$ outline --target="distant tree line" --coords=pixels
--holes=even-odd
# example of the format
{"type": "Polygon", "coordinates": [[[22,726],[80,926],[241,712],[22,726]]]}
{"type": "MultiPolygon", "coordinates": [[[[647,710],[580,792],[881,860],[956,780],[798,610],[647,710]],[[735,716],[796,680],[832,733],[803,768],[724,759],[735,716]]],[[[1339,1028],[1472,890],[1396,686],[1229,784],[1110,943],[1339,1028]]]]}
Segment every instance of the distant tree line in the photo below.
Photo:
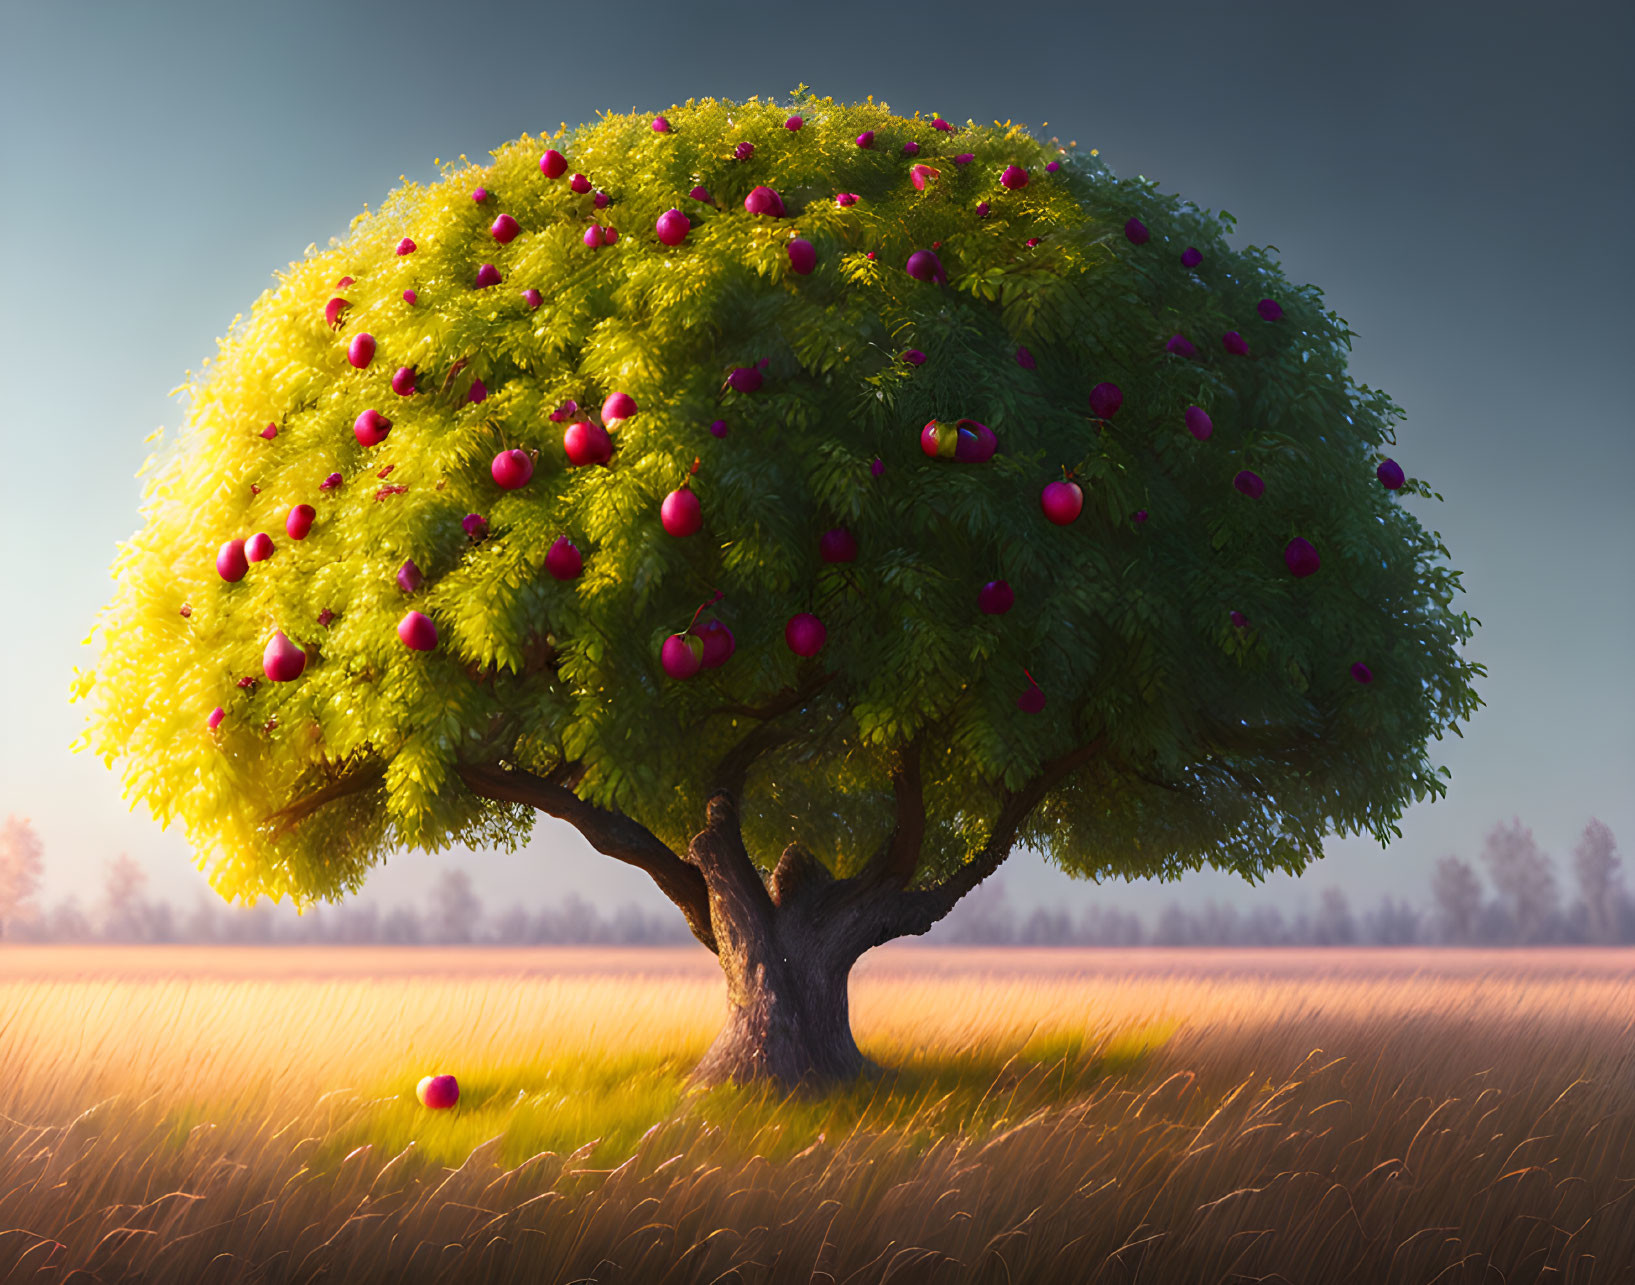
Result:
{"type": "MultiPolygon", "coordinates": [[[[1519,819],[1490,830],[1476,865],[1449,854],[1432,871],[1430,904],[1422,907],[1389,895],[1359,914],[1337,886],[1322,889],[1315,910],[1288,914],[1269,904],[1242,911],[1229,904],[1188,908],[1174,901],[1149,921],[1129,911],[1092,905],[1075,915],[1062,908],[1013,906],[998,879],[981,886],[923,940],[931,943],[1036,946],[1249,946],[1635,944],[1635,900],[1625,887],[1614,835],[1599,819],[1588,822],[1566,865],[1572,896],[1564,895],[1562,874],[1519,819]]],[[[463,870],[445,870],[423,906],[407,904],[386,908],[365,900],[316,907],[301,915],[263,900],[252,907],[233,906],[205,893],[189,911],[148,895],[146,871],[124,854],[106,865],[101,893],[89,906],[72,896],[47,909],[38,902],[44,864],[41,844],[28,821],[9,816],[0,830],[0,940],[178,943],[571,944],[650,945],[687,943],[693,938],[677,912],[625,905],[609,914],[571,892],[556,905],[532,909],[518,905],[490,913],[463,870]]]]}

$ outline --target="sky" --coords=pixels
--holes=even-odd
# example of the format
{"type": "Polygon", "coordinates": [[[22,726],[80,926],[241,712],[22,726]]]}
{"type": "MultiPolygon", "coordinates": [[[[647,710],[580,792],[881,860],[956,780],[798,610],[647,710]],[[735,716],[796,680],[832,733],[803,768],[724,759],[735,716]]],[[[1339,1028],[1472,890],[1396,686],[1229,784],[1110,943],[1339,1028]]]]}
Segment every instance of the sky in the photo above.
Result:
{"type": "MultiPolygon", "coordinates": [[[[1273,245],[1291,280],[1316,283],[1355,333],[1350,373],[1405,409],[1396,457],[1447,499],[1410,502],[1465,574],[1462,606],[1483,621],[1469,653],[1489,668],[1477,716],[1432,751],[1454,774],[1445,799],[1408,810],[1399,841],[1335,840],[1307,875],[1259,887],[1207,870],[1170,885],[1073,883],[1033,854],[1018,854],[1004,872],[1011,900],[1152,910],[1172,898],[1305,905],[1330,884],[1369,904],[1387,893],[1421,900],[1439,855],[1474,857],[1493,824],[1518,816],[1560,861],[1593,815],[1635,850],[1635,502],[1628,321],[1635,181],[1635,8],[1624,3],[1210,3],[1025,5],[737,4],[306,3],[0,3],[0,349],[11,354],[0,382],[0,710],[0,812],[31,817],[47,851],[46,897],[92,899],[106,861],[124,851],[148,867],[154,891],[188,903],[205,888],[183,837],[128,809],[112,771],[70,748],[85,714],[66,697],[97,609],[110,597],[114,546],[137,530],[144,438],[184,416],[171,393],[282,269],[408,178],[435,181],[434,157],[481,156],[513,139],[614,110],[660,111],[689,97],[782,96],[801,82],[824,94],[972,121],[1014,120],[1091,148],[1120,176],[1143,174],[1197,206],[1237,216],[1236,245],[1273,245]]],[[[642,875],[596,855],[567,827],[544,818],[521,854],[397,854],[371,879],[364,896],[419,901],[440,869],[463,860],[485,898],[546,902],[571,889],[603,903],[665,904],[642,875]]]]}

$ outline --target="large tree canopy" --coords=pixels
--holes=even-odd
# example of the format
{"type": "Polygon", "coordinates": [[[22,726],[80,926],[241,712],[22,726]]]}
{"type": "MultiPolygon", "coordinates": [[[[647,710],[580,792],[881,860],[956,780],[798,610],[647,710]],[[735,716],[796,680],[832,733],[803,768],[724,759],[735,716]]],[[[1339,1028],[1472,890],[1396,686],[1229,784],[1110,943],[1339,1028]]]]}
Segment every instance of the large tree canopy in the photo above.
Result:
{"type": "MultiPolygon", "coordinates": [[[[77,684],[93,705],[87,741],[162,820],[180,819],[214,885],[226,896],[338,897],[392,848],[519,844],[540,805],[673,886],[697,877],[684,855],[717,788],[737,798],[748,855],[766,871],[794,841],[839,877],[879,860],[899,887],[963,892],[1020,841],[1080,876],[1172,874],[1207,863],[1254,878],[1316,859],[1326,833],[1392,834],[1405,806],[1444,789],[1427,747],[1478,705],[1448,553],[1399,500],[1432,492],[1383,461],[1400,410],[1346,375],[1351,333],[1314,287],[1290,284],[1265,249],[1229,247],[1231,223],[1011,125],[976,126],[799,96],[793,103],[703,101],[518,140],[426,187],[408,182],[325,250],[312,247],[235,324],[189,392],[187,427],[152,463],[141,530],[120,550],[95,665],[77,684]],[[665,640],[717,619],[734,638],[707,629],[709,666],[681,679],[666,670],[665,640]],[[1084,494],[1077,520],[1052,521],[1041,492],[1068,473],[1084,494]],[[697,496],[701,527],[671,535],[660,512],[677,489],[697,496]],[[602,425],[612,446],[605,464],[571,465],[563,437],[573,424],[593,456],[602,425]],[[262,534],[243,565],[222,544],[262,534]]],[[[687,670],[693,648],[671,643],[673,668],[687,670]]]]}

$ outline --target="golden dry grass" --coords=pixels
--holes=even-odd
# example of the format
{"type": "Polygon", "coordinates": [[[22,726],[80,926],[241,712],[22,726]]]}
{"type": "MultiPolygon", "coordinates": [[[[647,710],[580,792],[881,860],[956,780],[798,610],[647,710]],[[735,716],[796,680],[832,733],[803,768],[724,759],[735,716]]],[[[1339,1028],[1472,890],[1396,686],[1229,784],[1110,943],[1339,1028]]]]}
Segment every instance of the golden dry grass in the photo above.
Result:
{"type": "Polygon", "coordinates": [[[1449,952],[875,951],[853,977],[854,1022],[864,1050],[894,1074],[814,1103],[731,1089],[687,1099],[681,1080],[720,1022],[723,986],[703,951],[41,948],[0,949],[0,1280],[94,1281],[987,1282],[1592,1282],[1635,1281],[1635,958],[1629,951],[1449,952]],[[435,1116],[413,1104],[415,1079],[446,1068],[461,1078],[461,1107],[435,1116]]]}

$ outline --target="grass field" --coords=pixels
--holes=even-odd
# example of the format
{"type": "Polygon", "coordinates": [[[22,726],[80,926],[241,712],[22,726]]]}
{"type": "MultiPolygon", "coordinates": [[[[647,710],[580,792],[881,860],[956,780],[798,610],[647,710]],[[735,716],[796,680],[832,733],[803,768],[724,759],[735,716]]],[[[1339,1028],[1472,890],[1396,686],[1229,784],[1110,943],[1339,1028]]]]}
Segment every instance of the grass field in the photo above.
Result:
{"type": "Polygon", "coordinates": [[[269,1281],[990,1282],[1588,1283],[1635,1281],[1635,954],[1627,951],[1449,952],[994,951],[885,947],[859,965],[851,988],[858,1042],[889,1076],[819,1101],[780,1102],[757,1090],[684,1095],[683,1076],[717,1030],[725,998],[713,959],[701,950],[463,950],[0,947],[0,1280],[191,1282],[269,1281]],[[446,1069],[461,1080],[461,1106],[435,1115],[414,1104],[416,1079],[446,1069]]]}

